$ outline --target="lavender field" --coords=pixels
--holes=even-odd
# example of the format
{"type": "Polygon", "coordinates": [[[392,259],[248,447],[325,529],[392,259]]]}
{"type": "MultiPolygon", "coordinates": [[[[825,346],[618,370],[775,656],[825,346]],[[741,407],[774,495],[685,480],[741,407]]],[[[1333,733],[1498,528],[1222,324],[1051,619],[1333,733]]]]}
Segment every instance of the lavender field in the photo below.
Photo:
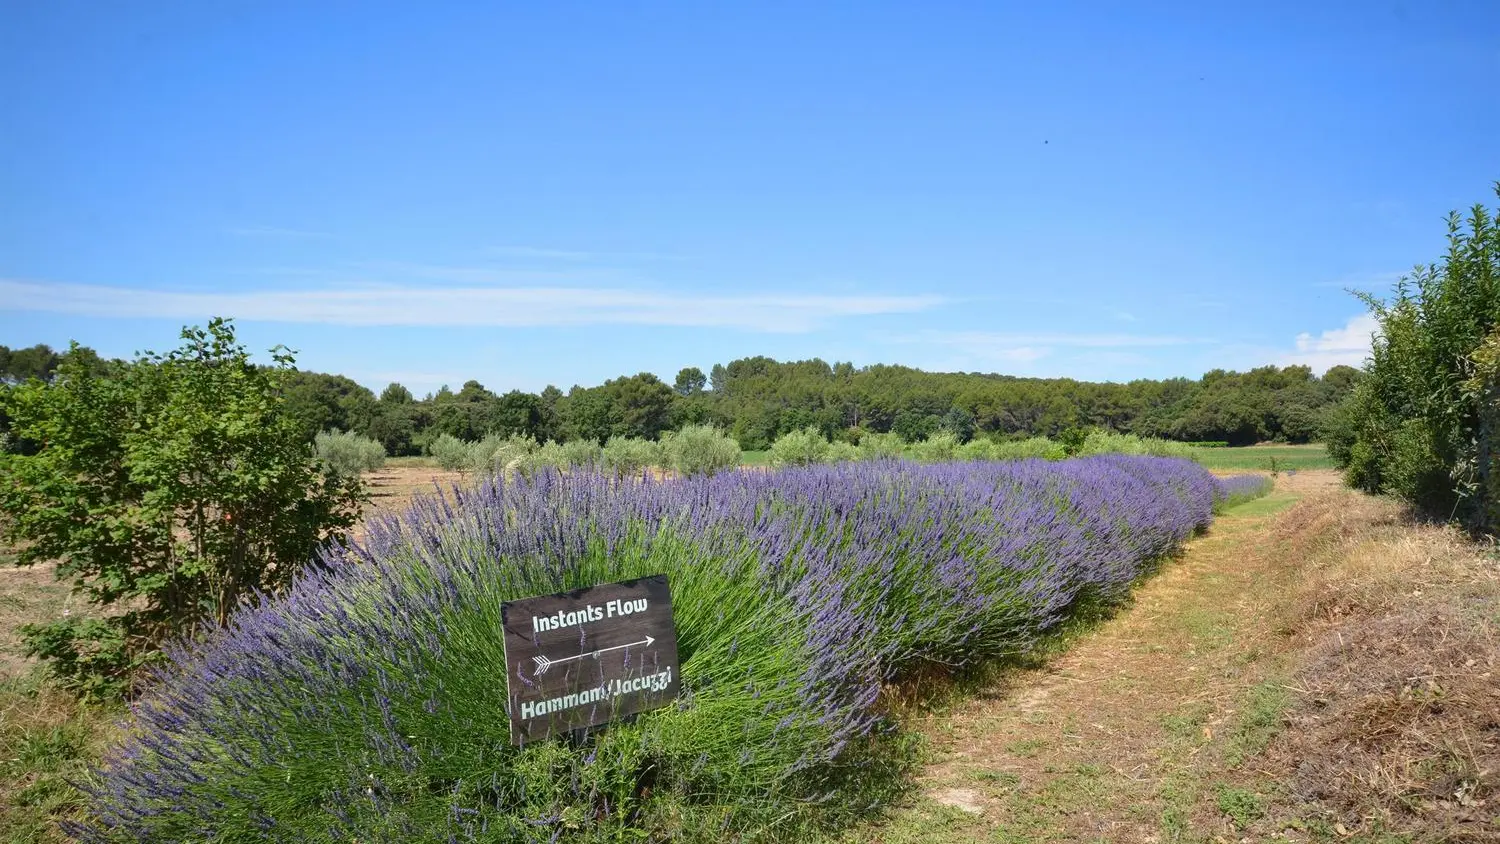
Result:
{"type": "Polygon", "coordinates": [[[137,709],[129,738],[106,759],[90,787],[94,820],[71,831],[87,840],[546,841],[784,839],[831,828],[868,812],[901,790],[911,748],[888,714],[882,689],[936,665],[963,666],[1032,649],[1080,607],[1119,601],[1137,579],[1211,521],[1217,503],[1266,491],[1261,481],[1220,481],[1187,459],[1110,455],[1069,460],[931,464],[874,462],[664,480],[543,472],[419,502],[410,512],[375,523],[363,545],[332,558],[283,596],[239,615],[228,629],[176,650],[137,709]],[[678,703],[573,741],[558,739],[512,748],[504,708],[506,666],[499,646],[501,601],[658,573],[670,575],[684,688],[678,703]]]}

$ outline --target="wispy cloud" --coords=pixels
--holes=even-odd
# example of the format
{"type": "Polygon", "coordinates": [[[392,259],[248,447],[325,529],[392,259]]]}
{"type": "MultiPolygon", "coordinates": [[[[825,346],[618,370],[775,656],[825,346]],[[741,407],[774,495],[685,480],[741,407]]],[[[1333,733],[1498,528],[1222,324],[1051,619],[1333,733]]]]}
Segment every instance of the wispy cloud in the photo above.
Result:
{"type": "Polygon", "coordinates": [[[1407,275],[1410,271],[1388,271],[1386,272],[1358,273],[1352,274],[1333,280],[1314,282],[1312,286],[1333,288],[1363,290],[1380,293],[1394,285],[1403,275],[1407,275]]]}
{"type": "Polygon", "coordinates": [[[1322,331],[1317,337],[1306,331],[1295,338],[1295,351],[1282,354],[1276,362],[1281,366],[1294,365],[1307,365],[1319,374],[1338,364],[1359,367],[1370,354],[1372,337],[1378,330],[1379,326],[1374,316],[1366,313],[1349,319],[1343,327],[1322,331]]]}
{"type": "Polygon", "coordinates": [[[690,260],[687,256],[669,253],[646,251],[608,251],[604,252],[573,250],[512,245],[491,247],[486,251],[492,254],[503,257],[548,260],[575,261],[681,261],[690,260]]]}
{"type": "Polygon", "coordinates": [[[522,270],[482,265],[456,265],[382,261],[378,262],[357,262],[349,265],[365,275],[386,276],[409,280],[422,279],[467,285],[474,284],[507,284],[562,283],[617,276],[616,272],[605,268],[529,269],[522,270]]]}
{"type": "Polygon", "coordinates": [[[590,260],[593,256],[591,252],[541,248],[524,246],[500,246],[491,248],[487,251],[497,255],[511,257],[582,261],[590,260]]]}
{"type": "Polygon", "coordinates": [[[332,237],[330,233],[323,232],[288,228],[264,226],[241,226],[224,229],[227,233],[241,237],[277,238],[292,239],[315,239],[332,237]]]}
{"type": "Polygon", "coordinates": [[[257,321],[378,326],[482,326],[511,327],[622,324],[734,328],[754,331],[795,333],[809,331],[840,318],[925,311],[948,302],[939,296],[837,296],[806,294],[775,294],[702,296],[619,288],[342,286],[337,288],[235,292],[177,291],[0,279],[0,308],[102,317],[196,319],[216,314],[257,321]]]}

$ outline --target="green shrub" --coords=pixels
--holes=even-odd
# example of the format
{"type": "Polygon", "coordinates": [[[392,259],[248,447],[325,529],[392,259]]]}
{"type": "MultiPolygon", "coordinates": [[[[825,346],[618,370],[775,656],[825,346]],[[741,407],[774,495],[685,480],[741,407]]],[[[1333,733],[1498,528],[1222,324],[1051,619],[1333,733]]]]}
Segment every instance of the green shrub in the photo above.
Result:
{"type": "Polygon", "coordinates": [[[959,446],[956,452],[957,459],[968,461],[986,461],[996,459],[996,444],[989,440],[980,438],[971,440],[959,446]]]}
{"type": "Polygon", "coordinates": [[[1094,429],[1085,436],[1076,451],[1077,455],[1087,455],[1116,453],[1194,459],[1194,449],[1185,443],[1155,438],[1145,438],[1130,434],[1123,434],[1094,429]]]}
{"type": "Polygon", "coordinates": [[[441,468],[450,471],[468,471],[474,463],[474,444],[462,440],[449,434],[441,434],[428,445],[428,454],[436,459],[441,468]]]}
{"type": "Polygon", "coordinates": [[[661,446],[657,443],[643,438],[614,436],[609,438],[602,450],[602,462],[605,468],[621,477],[637,475],[649,467],[660,466],[666,462],[661,446]]]}
{"type": "Polygon", "coordinates": [[[896,433],[867,433],[862,436],[859,445],[861,459],[869,460],[888,459],[899,459],[905,455],[905,442],[896,433]]]}
{"type": "Polygon", "coordinates": [[[1336,411],[1328,413],[1323,422],[1330,455],[1343,471],[1347,482],[1366,491],[1394,493],[1437,517],[1458,519],[1480,532],[1500,532],[1500,485],[1495,478],[1500,465],[1500,380],[1496,371],[1500,331],[1500,226],[1485,205],[1476,205],[1466,223],[1454,212],[1448,222],[1449,250],[1442,263],[1420,268],[1398,282],[1393,300],[1362,296],[1379,323],[1365,377],[1336,411]]]}
{"type": "Polygon", "coordinates": [[[941,462],[950,461],[955,458],[959,444],[959,438],[954,434],[947,431],[939,431],[925,439],[912,445],[910,449],[913,457],[919,461],[928,462],[941,462]]]}
{"type": "Polygon", "coordinates": [[[857,446],[842,440],[831,442],[824,458],[825,462],[833,463],[858,460],[862,454],[857,446]]]}
{"type": "Polygon", "coordinates": [[[517,468],[522,460],[539,448],[537,443],[532,437],[519,435],[501,436],[497,434],[490,434],[473,446],[470,455],[471,462],[470,468],[478,474],[493,474],[517,468]]]}
{"type": "Polygon", "coordinates": [[[707,474],[712,475],[720,471],[739,466],[741,458],[741,449],[737,442],[712,425],[701,424],[687,426],[663,438],[662,447],[671,468],[685,475],[707,474]]]}
{"type": "Polygon", "coordinates": [[[562,453],[568,467],[584,469],[596,469],[600,466],[602,459],[602,449],[598,443],[591,439],[578,439],[563,443],[561,447],[562,453]]]}
{"type": "Polygon", "coordinates": [[[214,319],[207,329],[183,329],[183,346],[167,355],[145,354],[132,363],[97,364],[72,353],[64,357],[52,382],[33,380],[4,392],[1,411],[17,438],[40,444],[35,454],[0,454],[0,525],[4,541],[15,545],[20,566],[56,560],[58,575],[72,580],[73,589],[101,608],[104,618],[27,625],[22,628],[28,654],[48,659],[65,684],[100,694],[116,690],[136,667],[152,659],[164,638],[188,633],[206,620],[221,626],[242,602],[285,588],[328,541],[338,541],[355,522],[363,495],[358,475],[337,475],[320,466],[299,422],[288,410],[284,386],[294,360],[281,349],[273,350],[271,367],[256,364],[238,343],[228,320],[214,319]]]}
{"type": "Polygon", "coordinates": [[[334,430],[320,433],[315,437],[315,452],[318,458],[331,471],[339,475],[354,476],[379,468],[384,465],[386,454],[384,447],[372,439],[352,433],[334,430]]]}
{"type": "Polygon", "coordinates": [[[784,434],[773,443],[770,452],[770,462],[772,466],[805,466],[823,462],[827,454],[830,444],[816,428],[810,427],[784,434]]]}
{"type": "Polygon", "coordinates": [[[560,470],[565,468],[569,465],[563,446],[554,441],[549,440],[535,449],[517,457],[509,464],[510,468],[528,476],[545,469],[560,470]]]}
{"type": "Polygon", "coordinates": [[[1062,460],[1068,455],[1063,444],[1044,437],[1032,437],[1027,439],[996,443],[993,450],[995,459],[1003,460],[1036,458],[1051,460],[1062,460]]]}

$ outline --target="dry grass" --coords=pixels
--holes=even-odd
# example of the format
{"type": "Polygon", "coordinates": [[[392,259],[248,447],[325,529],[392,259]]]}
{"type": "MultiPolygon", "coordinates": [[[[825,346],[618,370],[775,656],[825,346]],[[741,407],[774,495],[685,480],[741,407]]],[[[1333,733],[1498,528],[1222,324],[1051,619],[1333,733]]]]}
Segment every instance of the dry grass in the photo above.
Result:
{"type": "Polygon", "coordinates": [[[1307,502],[1278,524],[1277,537],[1285,548],[1307,555],[1301,588],[1281,616],[1302,659],[1293,679],[1299,699],[1285,730],[1267,753],[1259,772],[1285,782],[1287,789],[1272,815],[1302,815],[1308,824],[1325,823],[1348,832],[1404,836],[1423,841],[1500,841],[1500,676],[1500,567],[1494,554],[1450,529],[1414,523],[1392,502],[1346,493],[1307,502]]]}

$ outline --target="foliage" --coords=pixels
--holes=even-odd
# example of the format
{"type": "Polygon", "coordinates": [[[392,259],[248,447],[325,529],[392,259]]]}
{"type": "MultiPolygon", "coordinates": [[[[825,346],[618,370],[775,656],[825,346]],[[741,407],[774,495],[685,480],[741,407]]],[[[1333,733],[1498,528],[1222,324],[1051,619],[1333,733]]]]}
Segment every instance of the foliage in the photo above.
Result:
{"type": "Polygon", "coordinates": [[[829,444],[823,458],[825,462],[833,463],[857,460],[861,458],[861,451],[857,446],[842,440],[838,440],[829,444]]]}
{"type": "Polygon", "coordinates": [[[828,440],[813,426],[804,429],[783,434],[772,444],[770,460],[772,466],[780,467],[789,466],[807,466],[825,461],[829,446],[828,440]]]}
{"type": "Polygon", "coordinates": [[[550,440],[534,449],[519,455],[506,467],[529,477],[547,470],[559,470],[568,468],[569,464],[563,445],[550,440]]]}
{"type": "Polygon", "coordinates": [[[597,442],[590,440],[578,440],[562,444],[562,452],[568,466],[582,468],[597,468],[602,460],[602,448],[597,442]]]}
{"type": "Polygon", "coordinates": [[[959,446],[959,440],[956,435],[947,431],[940,430],[921,442],[914,443],[909,450],[912,456],[919,461],[928,462],[950,461],[955,459],[959,446]]]}
{"type": "Polygon", "coordinates": [[[84,840],[255,840],[269,829],[284,840],[744,840],[755,832],[776,841],[801,828],[828,827],[895,796],[909,754],[880,694],[882,687],[932,663],[960,664],[1032,647],[1079,602],[1116,599],[1157,560],[1209,521],[1217,489],[1208,473],[1186,461],[1115,455],[1054,463],[861,463],[632,482],[586,472],[491,481],[372,525],[367,545],[331,556],[285,596],[239,616],[233,627],[179,650],[137,712],[136,725],[88,785],[93,812],[69,830],[84,840]],[[654,573],[670,576],[684,692],[678,703],[586,735],[513,747],[499,706],[509,670],[498,647],[501,601],[654,573]]]}
{"type": "Polygon", "coordinates": [[[428,454],[435,458],[442,470],[467,472],[474,464],[474,446],[448,433],[440,435],[427,446],[428,454]]]}
{"type": "Polygon", "coordinates": [[[1442,518],[1456,517],[1479,531],[1498,532],[1495,468],[1500,447],[1496,439],[1496,333],[1500,328],[1500,226],[1483,204],[1475,206],[1466,222],[1454,212],[1448,222],[1448,252],[1440,265],[1421,266],[1398,283],[1393,300],[1364,297],[1380,325],[1365,379],[1357,385],[1346,404],[1325,420],[1331,453],[1352,485],[1373,492],[1391,492],[1442,518]]]}
{"type": "Polygon", "coordinates": [[[891,433],[867,433],[860,439],[859,448],[861,458],[866,460],[895,459],[902,457],[904,453],[905,445],[898,435],[891,433]]]}
{"type": "Polygon", "coordinates": [[[368,434],[378,409],[377,399],[370,390],[344,376],[292,370],[282,374],[281,387],[284,393],[286,413],[298,421],[306,439],[311,442],[318,433],[327,430],[355,431],[368,434]]]}
{"type": "Polygon", "coordinates": [[[6,346],[0,345],[0,383],[9,384],[17,384],[33,379],[50,381],[61,362],[61,357],[47,344],[39,344],[33,347],[12,349],[6,346]]]}
{"type": "Polygon", "coordinates": [[[997,459],[997,452],[996,445],[993,441],[986,439],[974,439],[960,445],[955,452],[955,458],[959,460],[972,461],[997,459]]]}
{"type": "Polygon", "coordinates": [[[528,436],[514,434],[507,436],[492,433],[470,447],[470,469],[480,475],[491,474],[514,469],[520,460],[538,449],[538,443],[528,436]]]}
{"type": "Polygon", "coordinates": [[[386,455],[384,447],[375,440],[349,432],[335,431],[320,432],[314,441],[315,452],[319,460],[333,473],[343,476],[355,476],[384,466],[386,455]]]}
{"type": "MultiPolygon", "coordinates": [[[[388,384],[378,397],[346,377],[299,371],[285,381],[289,404],[310,440],[321,429],[349,430],[376,440],[393,456],[420,454],[444,434],[473,443],[491,434],[564,442],[583,439],[602,443],[614,436],[650,439],[689,425],[710,424],[728,431],[744,449],[763,450],[783,434],[815,428],[827,439],[843,438],[857,445],[865,433],[895,433],[907,443],[918,443],[943,430],[964,443],[976,437],[999,441],[1036,435],[1066,442],[1094,427],[1155,438],[1248,444],[1260,441],[1305,442],[1320,435],[1330,408],[1355,388],[1361,373],[1347,366],[1335,366],[1319,379],[1306,367],[1262,367],[1243,373],[1214,370],[1199,379],[1139,380],[1120,384],[963,373],[929,373],[907,367],[880,365],[861,368],[818,360],[784,362],[754,356],[715,366],[707,377],[696,367],[684,367],[670,386],[648,372],[614,379],[594,387],[576,386],[566,393],[551,385],[536,394],[515,390],[499,395],[472,379],[455,392],[446,387],[418,401],[400,384],[388,384]]],[[[49,376],[59,357],[45,347],[11,351],[0,347],[0,381],[49,376]],[[5,369],[7,351],[15,365],[5,369]]]]}
{"type": "Polygon", "coordinates": [[[1193,448],[1184,443],[1154,438],[1145,438],[1129,434],[1120,434],[1096,429],[1087,433],[1075,452],[1082,455],[1115,453],[1126,454],[1136,454],[1193,459],[1195,455],[1193,448]]]}
{"type": "Polygon", "coordinates": [[[611,437],[604,446],[601,456],[603,466],[621,477],[637,475],[649,467],[658,466],[665,466],[666,458],[659,444],[642,438],[624,437],[611,437]]]}
{"type": "Polygon", "coordinates": [[[662,439],[662,449],[672,469],[684,475],[712,475],[739,465],[741,452],[739,444],[716,428],[708,425],[696,425],[686,427],[662,439]]]}
{"type": "Polygon", "coordinates": [[[353,525],[361,496],[359,479],[322,473],[281,388],[293,360],[282,350],[273,350],[274,367],[255,366],[226,321],[215,319],[207,329],[185,328],[182,347],[166,355],[146,354],[130,365],[110,365],[103,372],[83,359],[65,355],[51,383],[34,380],[5,393],[5,408],[16,434],[41,446],[34,454],[0,454],[0,509],[5,540],[18,546],[21,566],[56,559],[58,575],[107,612],[94,621],[65,620],[23,628],[29,653],[47,658],[65,682],[97,690],[124,679],[167,637],[184,633],[205,618],[222,625],[241,601],[285,587],[318,550],[353,525]]]}
{"type": "Polygon", "coordinates": [[[1061,443],[1055,442],[1045,437],[1032,437],[1025,439],[996,443],[993,451],[994,459],[1009,459],[1038,458],[1050,460],[1060,460],[1067,456],[1065,447],[1061,443]]]}
{"type": "Polygon", "coordinates": [[[680,370],[677,375],[674,384],[675,391],[683,397],[695,395],[702,392],[708,381],[707,377],[698,367],[688,367],[680,370]]]}

